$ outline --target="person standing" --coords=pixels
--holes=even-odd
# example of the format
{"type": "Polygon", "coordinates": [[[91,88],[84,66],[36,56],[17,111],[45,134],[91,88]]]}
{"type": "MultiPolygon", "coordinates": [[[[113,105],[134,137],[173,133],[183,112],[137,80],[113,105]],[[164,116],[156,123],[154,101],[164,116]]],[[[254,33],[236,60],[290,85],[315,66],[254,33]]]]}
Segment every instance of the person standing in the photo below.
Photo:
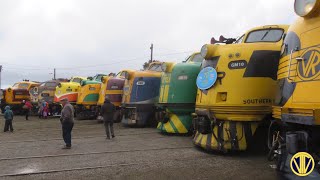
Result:
{"type": "Polygon", "coordinates": [[[111,103],[110,99],[106,98],[104,103],[102,107],[101,108],[101,113],[103,117],[104,121],[105,131],[106,131],[107,139],[111,139],[110,136],[110,132],[113,139],[115,137],[114,133],[113,124],[114,118],[115,106],[111,103]]]}
{"type": "Polygon", "coordinates": [[[61,100],[61,103],[63,107],[60,119],[62,127],[62,133],[65,144],[66,145],[62,148],[65,149],[71,149],[72,144],[71,143],[71,135],[74,124],[74,109],[72,105],[69,102],[67,98],[61,100]]]}
{"type": "Polygon", "coordinates": [[[39,118],[40,120],[43,116],[43,108],[44,110],[42,103],[43,102],[39,102],[38,104],[39,108],[38,112],[39,118]]]}
{"type": "Polygon", "coordinates": [[[23,105],[24,103],[23,108],[25,111],[25,116],[26,120],[28,120],[30,113],[31,110],[33,106],[32,105],[30,101],[27,101],[23,100],[23,105]]]}
{"type": "Polygon", "coordinates": [[[43,108],[43,115],[44,119],[47,119],[49,111],[49,106],[47,102],[43,108]]]}
{"type": "Polygon", "coordinates": [[[11,111],[10,106],[7,106],[6,105],[4,114],[5,122],[4,132],[7,132],[9,129],[12,133],[13,131],[13,125],[12,127],[13,115],[14,117],[12,110],[11,111]]]}

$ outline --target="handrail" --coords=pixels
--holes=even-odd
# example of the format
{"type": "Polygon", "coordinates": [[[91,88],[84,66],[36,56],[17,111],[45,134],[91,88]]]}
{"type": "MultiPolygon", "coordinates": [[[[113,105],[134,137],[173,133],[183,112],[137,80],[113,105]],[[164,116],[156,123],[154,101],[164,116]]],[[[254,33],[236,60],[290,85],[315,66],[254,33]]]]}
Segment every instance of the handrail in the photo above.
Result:
{"type": "Polygon", "coordinates": [[[294,50],[292,49],[290,53],[289,67],[288,72],[288,79],[292,81],[294,80],[290,78],[291,66],[292,59],[292,55],[294,50]]]}

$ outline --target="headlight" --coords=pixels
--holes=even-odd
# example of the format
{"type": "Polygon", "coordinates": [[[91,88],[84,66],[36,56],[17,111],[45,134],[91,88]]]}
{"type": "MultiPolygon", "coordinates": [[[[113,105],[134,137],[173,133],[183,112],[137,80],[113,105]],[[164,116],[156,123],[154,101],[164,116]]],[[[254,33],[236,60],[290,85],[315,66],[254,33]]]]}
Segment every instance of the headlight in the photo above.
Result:
{"type": "Polygon", "coordinates": [[[302,17],[308,16],[309,15],[313,13],[316,8],[315,9],[317,2],[317,0],[295,0],[294,8],[297,15],[301,16],[302,17]]]}
{"type": "Polygon", "coordinates": [[[208,51],[208,49],[207,45],[203,45],[201,49],[200,53],[203,58],[206,58],[208,51]]]}
{"type": "Polygon", "coordinates": [[[201,56],[205,59],[209,59],[213,57],[216,49],[219,45],[207,44],[205,45],[203,45],[200,52],[201,56]]]}

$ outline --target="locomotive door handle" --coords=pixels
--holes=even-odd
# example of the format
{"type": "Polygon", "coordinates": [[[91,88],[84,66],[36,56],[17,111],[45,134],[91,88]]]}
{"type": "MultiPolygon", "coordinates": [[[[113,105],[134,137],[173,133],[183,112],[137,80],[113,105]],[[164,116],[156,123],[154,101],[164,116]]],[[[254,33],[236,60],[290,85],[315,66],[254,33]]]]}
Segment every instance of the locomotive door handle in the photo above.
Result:
{"type": "Polygon", "coordinates": [[[297,57],[296,60],[300,62],[306,60],[302,57],[297,57]]]}

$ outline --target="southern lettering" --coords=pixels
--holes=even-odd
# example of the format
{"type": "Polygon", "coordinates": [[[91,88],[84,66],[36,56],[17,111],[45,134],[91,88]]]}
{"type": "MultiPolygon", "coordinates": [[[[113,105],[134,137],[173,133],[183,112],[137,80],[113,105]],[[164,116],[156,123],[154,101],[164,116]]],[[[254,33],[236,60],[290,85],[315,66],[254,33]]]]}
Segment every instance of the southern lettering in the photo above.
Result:
{"type": "Polygon", "coordinates": [[[273,102],[273,100],[271,99],[245,99],[247,100],[243,100],[243,104],[272,104],[273,102]]]}

